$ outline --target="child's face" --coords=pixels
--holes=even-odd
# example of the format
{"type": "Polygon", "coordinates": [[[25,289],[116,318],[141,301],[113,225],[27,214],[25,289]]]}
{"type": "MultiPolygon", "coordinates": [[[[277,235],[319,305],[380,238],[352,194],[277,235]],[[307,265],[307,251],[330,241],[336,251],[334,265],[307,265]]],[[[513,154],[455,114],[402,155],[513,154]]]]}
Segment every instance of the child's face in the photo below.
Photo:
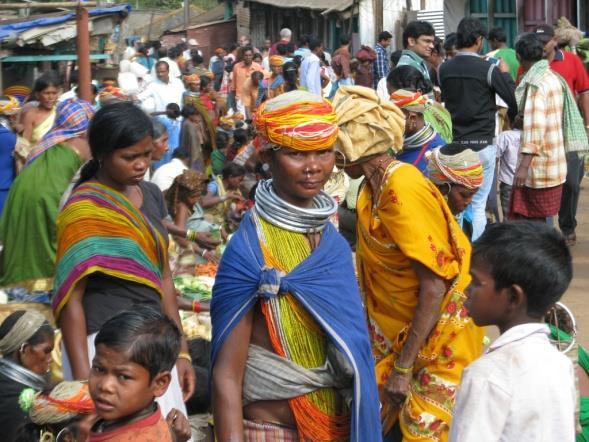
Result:
{"type": "Polygon", "coordinates": [[[470,272],[472,280],[466,291],[467,299],[464,304],[477,326],[497,325],[503,322],[506,312],[509,311],[507,289],[497,290],[488,265],[475,257],[472,262],[470,272]]]}
{"type": "Polygon", "coordinates": [[[127,353],[99,344],[96,348],[96,354],[93,360],[89,378],[89,390],[96,407],[96,411],[99,417],[107,421],[114,421],[131,415],[149,406],[155,398],[164,394],[170,382],[170,372],[159,373],[150,383],[150,375],[147,369],[140,365],[130,361],[127,353]]]}

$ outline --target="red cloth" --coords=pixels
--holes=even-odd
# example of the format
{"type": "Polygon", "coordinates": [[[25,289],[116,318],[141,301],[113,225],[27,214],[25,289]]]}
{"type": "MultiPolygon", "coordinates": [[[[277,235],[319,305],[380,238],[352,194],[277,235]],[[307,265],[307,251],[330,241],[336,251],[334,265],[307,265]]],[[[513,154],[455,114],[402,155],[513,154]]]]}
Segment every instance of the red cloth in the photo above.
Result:
{"type": "Polygon", "coordinates": [[[159,406],[156,412],[140,420],[103,433],[90,433],[89,442],[172,442],[173,440],[170,430],[161,413],[159,406]]]}
{"type": "Polygon", "coordinates": [[[544,218],[556,215],[560,208],[563,185],[541,189],[526,187],[513,187],[510,203],[510,212],[509,219],[544,218]]]}
{"type": "Polygon", "coordinates": [[[580,58],[574,53],[566,51],[558,51],[556,56],[550,64],[551,69],[561,75],[567,82],[574,96],[585,91],[589,90],[589,77],[580,58]]]}

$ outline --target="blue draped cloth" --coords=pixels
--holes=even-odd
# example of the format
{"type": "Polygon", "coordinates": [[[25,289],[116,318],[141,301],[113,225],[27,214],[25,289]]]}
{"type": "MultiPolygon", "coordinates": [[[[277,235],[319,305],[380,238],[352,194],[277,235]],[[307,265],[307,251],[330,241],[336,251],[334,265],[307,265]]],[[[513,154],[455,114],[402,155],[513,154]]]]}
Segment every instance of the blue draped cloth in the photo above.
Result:
{"type": "Polygon", "coordinates": [[[323,232],[319,246],[309,256],[287,275],[266,267],[260,245],[254,220],[250,210],[243,219],[238,230],[229,243],[223,255],[213,289],[211,309],[212,325],[212,348],[211,363],[213,367],[220,349],[232,330],[257,302],[259,298],[269,299],[284,293],[291,293],[312,316],[339,350],[347,359],[354,371],[353,400],[351,407],[351,441],[373,442],[382,441],[378,392],[376,386],[374,365],[364,312],[354,271],[351,252],[347,243],[330,223],[323,232]]]}

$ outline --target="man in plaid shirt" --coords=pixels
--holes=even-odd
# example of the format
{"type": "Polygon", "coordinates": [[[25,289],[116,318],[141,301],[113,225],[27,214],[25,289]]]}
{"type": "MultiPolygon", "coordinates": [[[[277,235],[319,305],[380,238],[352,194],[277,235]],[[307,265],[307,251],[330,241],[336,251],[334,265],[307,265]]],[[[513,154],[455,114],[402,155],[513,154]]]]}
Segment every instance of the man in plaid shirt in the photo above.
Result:
{"type": "Polygon", "coordinates": [[[535,33],[522,35],[516,45],[516,51],[525,73],[516,91],[516,97],[520,108],[524,110],[519,162],[515,175],[510,217],[514,219],[523,218],[545,222],[546,218],[556,215],[559,211],[563,186],[567,173],[567,163],[565,155],[562,121],[563,121],[564,100],[563,87],[560,80],[550,68],[547,61],[542,59],[544,49],[543,44],[535,33]]]}
{"type": "Polygon", "coordinates": [[[374,88],[376,89],[380,79],[387,76],[390,70],[390,63],[388,55],[386,49],[391,45],[392,35],[388,31],[384,31],[379,34],[378,38],[378,42],[375,47],[375,50],[377,54],[377,58],[374,62],[373,74],[374,88]]]}

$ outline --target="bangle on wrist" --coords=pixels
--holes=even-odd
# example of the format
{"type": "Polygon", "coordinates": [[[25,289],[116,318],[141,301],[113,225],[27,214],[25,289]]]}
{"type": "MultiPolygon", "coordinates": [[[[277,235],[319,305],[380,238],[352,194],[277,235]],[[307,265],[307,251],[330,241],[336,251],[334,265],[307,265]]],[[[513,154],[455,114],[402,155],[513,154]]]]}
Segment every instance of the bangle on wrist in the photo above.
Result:
{"type": "Polygon", "coordinates": [[[189,229],[186,232],[186,238],[188,241],[195,242],[197,237],[197,233],[195,230],[189,229]]]}
{"type": "Polygon", "coordinates": [[[198,314],[199,313],[201,312],[202,308],[200,301],[194,300],[192,302],[192,311],[198,314]]]}
{"type": "Polygon", "coordinates": [[[183,359],[188,361],[191,363],[192,363],[192,359],[189,353],[187,352],[180,352],[178,355],[177,359],[183,359]]]}
{"type": "Polygon", "coordinates": [[[397,360],[394,361],[393,367],[394,371],[395,371],[400,374],[408,374],[412,372],[414,367],[412,364],[410,367],[402,367],[398,365],[397,364],[397,360]]]}

